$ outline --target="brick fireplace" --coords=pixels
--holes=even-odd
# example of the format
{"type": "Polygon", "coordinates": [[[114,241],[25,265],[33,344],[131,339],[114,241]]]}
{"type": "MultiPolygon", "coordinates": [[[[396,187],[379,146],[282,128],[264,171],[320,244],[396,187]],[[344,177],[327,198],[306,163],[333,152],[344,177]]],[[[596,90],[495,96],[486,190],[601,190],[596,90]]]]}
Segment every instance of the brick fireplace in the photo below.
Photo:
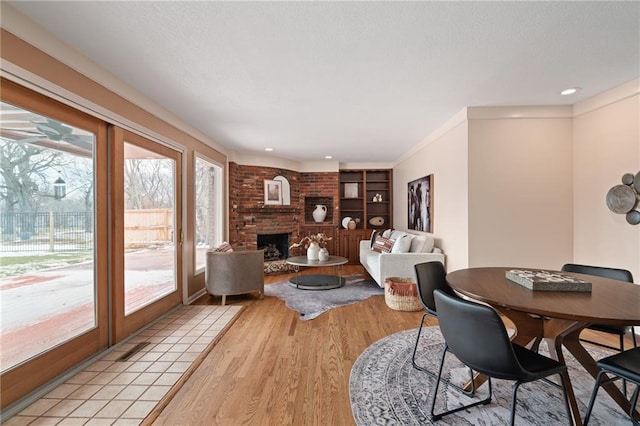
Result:
{"type": "Polygon", "coordinates": [[[323,224],[329,227],[336,226],[338,219],[333,210],[338,204],[338,172],[301,173],[289,170],[266,167],[239,165],[231,161],[229,165],[229,243],[236,248],[258,249],[258,235],[287,234],[289,246],[308,233],[305,227],[315,225],[311,213],[316,204],[326,204],[329,211],[323,224]],[[284,176],[290,183],[290,205],[264,205],[264,180],[271,180],[276,176],[284,176]]]}
{"type": "Polygon", "coordinates": [[[287,233],[267,234],[263,234],[257,233],[257,249],[264,249],[264,255],[265,261],[270,261],[284,259],[288,258],[289,249],[291,238],[291,234],[287,233]]]}

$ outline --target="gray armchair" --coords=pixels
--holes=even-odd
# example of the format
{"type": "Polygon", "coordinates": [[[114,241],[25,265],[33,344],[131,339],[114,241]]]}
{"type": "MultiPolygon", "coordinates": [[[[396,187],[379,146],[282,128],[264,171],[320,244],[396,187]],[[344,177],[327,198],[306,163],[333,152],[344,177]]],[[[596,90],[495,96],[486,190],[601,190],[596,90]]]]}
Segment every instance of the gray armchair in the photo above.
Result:
{"type": "Polygon", "coordinates": [[[247,251],[217,252],[211,251],[207,253],[207,257],[205,274],[206,286],[208,293],[212,295],[222,295],[222,300],[221,305],[225,305],[227,295],[232,295],[248,293],[258,291],[261,299],[264,297],[264,257],[263,250],[249,250],[247,251]]]}

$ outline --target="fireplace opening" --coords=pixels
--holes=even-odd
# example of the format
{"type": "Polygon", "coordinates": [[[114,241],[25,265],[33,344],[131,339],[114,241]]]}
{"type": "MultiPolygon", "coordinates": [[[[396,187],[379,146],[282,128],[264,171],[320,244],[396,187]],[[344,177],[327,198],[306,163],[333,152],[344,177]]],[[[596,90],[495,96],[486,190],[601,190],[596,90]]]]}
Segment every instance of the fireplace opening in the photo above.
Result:
{"type": "Polygon", "coordinates": [[[257,249],[264,249],[264,257],[265,261],[273,261],[287,258],[289,254],[289,233],[280,233],[276,234],[257,234],[257,249]]]}

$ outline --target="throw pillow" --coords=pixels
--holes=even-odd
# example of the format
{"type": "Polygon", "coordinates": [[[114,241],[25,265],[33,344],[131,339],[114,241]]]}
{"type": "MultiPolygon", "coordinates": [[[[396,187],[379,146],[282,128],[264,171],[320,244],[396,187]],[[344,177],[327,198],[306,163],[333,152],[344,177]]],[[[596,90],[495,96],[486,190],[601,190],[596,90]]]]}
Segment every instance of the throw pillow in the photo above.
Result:
{"type": "Polygon", "coordinates": [[[370,239],[370,248],[374,248],[373,247],[375,240],[375,239],[378,235],[378,231],[374,229],[371,234],[370,239]]]}
{"type": "Polygon", "coordinates": [[[430,253],[433,252],[434,247],[435,243],[434,239],[431,236],[427,235],[426,238],[425,244],[422,250],[422,251],[426,253],[430,253]]]}
{"type": "Polygon", "coordinates": [[[412,240],[410,250],[410,252],[415,253],[432,253],[434,246],[434,239],[429,235],[415,235],[412,240]]]}
{"type": "Polygon", "coordinates": [[[396,239],[391,251],[391,253],[408,253],[410,249],[412,239],[412,235],[406,234],[399,237],[401,238],[396,239]]]}
{"type": "Polygon", "coordinates": [[[387,253],[391,252],[392,249],[395,241],[391,239],[382,237],[378,235],[375,239],[372,249],[374,251],[382,253],[387,253]]]}
{"type": "Polygon", "coordinates": [[[386,238],[390,238],[393,231],[393,229],[388,229],[382,232],[382,237],[386,238]]]}
{"type": "Polygon", "coordinates": [[[397,230],[392,230],[391,235],[388,237],[386,238],[391,238],[397,240],[403,236],[406,235],[408,235],[408,233],[403,231],[397,230]]]}
{"type": "Polygon", "coordinates": [[[213,251],[218,252],[232,252],[233,250],[232,246],[227,242],[225,241],[223,241],[220,245],[213,250],[213,251]]]}
{"type": "Polygon", "coordinates": [[[423,248],[424,248],[426,240],[426,235],[415,235],[412,239],[410,248],[410,252],[415,253],[419,253],[423,252],[423,248]]]}

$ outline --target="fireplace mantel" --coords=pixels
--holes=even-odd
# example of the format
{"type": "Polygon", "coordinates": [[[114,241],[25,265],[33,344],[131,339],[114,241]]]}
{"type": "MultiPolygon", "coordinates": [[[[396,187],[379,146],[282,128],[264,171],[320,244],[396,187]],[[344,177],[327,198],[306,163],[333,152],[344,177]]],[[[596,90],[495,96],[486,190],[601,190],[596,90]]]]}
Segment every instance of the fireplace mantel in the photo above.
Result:
{"type": "Polygon", "coordinates": [[[300,209],[295,207],[275,206],[258,206],[254,207],[242,207],[237,209],[238,213],[299,213],[300,209]]]}

